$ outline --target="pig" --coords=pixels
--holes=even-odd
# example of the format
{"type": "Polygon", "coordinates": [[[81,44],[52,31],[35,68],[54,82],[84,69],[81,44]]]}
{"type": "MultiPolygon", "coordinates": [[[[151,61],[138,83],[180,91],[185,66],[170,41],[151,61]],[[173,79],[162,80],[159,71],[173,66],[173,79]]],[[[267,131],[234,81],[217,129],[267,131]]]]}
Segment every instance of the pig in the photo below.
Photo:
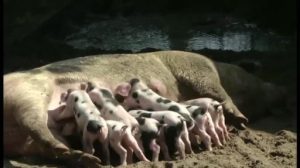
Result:
{"type": "MultiPolygon", "coordinates": [[[[3,106],[4,156],[42,156],[46,158],[58,158],[63,160],[67,163],[73,163],[80,164],[86,167],[101,167],[101,160],[94,156],[77,150],[72,150],[59,139],[64,139],[56,128],[54,123],[50,126],[48,125],[49,111],[55,109],[60,106],[59,101],[59,96],[69,88],[79,89],[81,82],[94,81],[112,90],[116,88],[118,84],[124,81],[128,81],[134,77],[137,77],[144,81],[151,89],[155,90],[161,95],[175,101],[185,101],[206,96],[221,102],[225,101],[223,108],[226,119],[229,123],[240,129],[245,129],[245,124],[249,121],[239,110],[227,92],[231,88],[240,88],[240,83],[236,82],[238,80],[231,80],[231,76],[226,73],[230,65],[219,64],[202,55],[194,53],[181,51],[161,51],[157,52],[134,54],[117,54],[97,55],[81,57],[55,62],[29,70],[8,73],[3,76],[3,106]],[[226,92],[222,85],[224,80],[230,81],[230,86],[227,85],[226,92]],[[26,143],[29,141],[33,143],[26,143]]],[[[241,70],[237,68],[230,68],[235,72],[241,70]]],[[[239,99],[245,99],[243,95],[239,95],[239,99]]],[[[253,85],[246,85],[247,89],[253,85]]],[[[240,73],[241,76],[246,73],[240,73]]]]}
{"type": "Polygon", "coordinates": [[[189,105],[193,105],[200,106],[207,109],[207,110],[210,114],[212,119],[213,120],[216,131],[218,134],[222,143],[225,144],[227,139],[228,140],[230,139],[226,124],[225,123],[225,118],[224,116],[222,104],[224,104],[224,102],[221,103],[217,101],[210,98],[204,97],[202,98],[200,98],[183,102],[185,104],[189,105]]]}
{"type": "Polygon", "coordinates": [[[101,116],[102,116],[107,120],[112,120],[121,121],[125,124],[130,127],[134,134],[137,130],[138,132],[139,125],[136,119],[130,115],[128,113],[121,105],[117,102],[112,93],[108,88],[94,86],[96,85],[88,81],[88,86],[87,90],[90,97],[93,102],[101,112],[101,116]]]}
{"type": "Polygon", "coordinates": [[[194,127],[194,122],[188,110],[182,105],[176,102],[163,97],[156,93],[148,87],[145,83],[140,80],[136,78],[132,78],[129,83],[125,82],[118,85],[115,91],[116,94],[123,97],[123,101],[122,104],[126,109],[135,108],[140,108],[146,110],[154,111],[159,110],[168,110],[176,112],[183,116],[185,119],[190,130],[194,127]]]}
{"type": "Polygon", "coordinates": [[[142,148],[145,153],[148,153],[149,149],[152,151],[152,161],[157,162],[155,161],[159,161],[160,147],[160,146],[161,145],[157,144],[157,140],[159,140],[160,135],[165,124],[160,124],[157,120],[150,118],[140,117],[136,117],[137,120],[140,126],[141,134],[140,138],[141,142],[143,148],[142,148]]]}
{"type": "MultiPolygon", "coordinates": [[[[94,154],[95,150],[93,146],[94,141],[97,140],[102,143],[105,150],[105,156],[108,160],[105,162],[109,163],[109,158],[108,137],[107,139],[108,134],[108,130],[107,125],[104,119],[100,115],[100,113],[94,104],[85,90],[75,90],[69,89],[67,94],[62,95],[66,95],[64,99],[66,104],[66,106],[62,112],[54,119],[60,120],[70,116],[71,115],[75,116],[77,127],[78,133],[82,134],[83,151],[90,154],[94,154]]],[[[63,135],[67,135],[64,132],[63,135]]]]}
{"type": "Polygon", "coordinates": [[[113,120],[122,122],[127,125],[129,130],[131,130],[131,132],[135,138],[129,137],[128,141],[126,141],[127,145],[128,154],[127,161],[128,163],[132,163],[132,151],[134,151],[138,158],[143,161],[149,161],[145,156],[139,146],[133,146],[129,144],[137,144],[136,139],[135,139],[139,132],[139,126],[138,122],[135,118],[128,114],[128,112],[117,102],[113,96],[113,95],[109,89],[105,88],[96,87],[95,84],[90,83],[89,81],[88,86],[94,86],[91,88],[87,88],[89,96],[101,112],[101,116],[107,120],[113,120]]]}
{"type": "MultiPolygon", "coordinates": [[[[128,113],[136,117],[146,117],[155,119],[161,123],[167,125],[165,133],[168,138],[168,139],[175,140],[176,147],[179,152],[181,160],[185,158],[185,147],[187,147],[188,154],[193,152],[191,146],[190,141],[188,137],[188,132],[185,120],[186,119],[179,114],[171,111],[158,111],[152,112],[144,110],[132,110],[128,113]]],[[[164,149],[164,156],[168,161],[170,158],[169,153],[165,147],[164,149]]],[[[166,145],[162,145],[163,148],[166,145]]]]}
{"type": "Polygon", "coordinates": [[[206,147],[209,151],[212,151],[211,140],[212,139],[217,146],[222,146],[222,145],[216,132],[215,127],[210,114],[207,109],[207,107],[195,106],[187,105],[186,108],[190,111],[191,115],[195,121],[195,127],[190,131],[194,134],[199,135],[206,147]]]}

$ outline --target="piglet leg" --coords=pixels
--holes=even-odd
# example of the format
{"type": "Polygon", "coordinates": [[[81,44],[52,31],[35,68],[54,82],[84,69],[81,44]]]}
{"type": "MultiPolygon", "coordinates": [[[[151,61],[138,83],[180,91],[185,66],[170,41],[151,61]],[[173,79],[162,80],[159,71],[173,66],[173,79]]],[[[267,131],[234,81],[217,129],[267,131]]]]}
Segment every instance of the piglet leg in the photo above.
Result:
{"type": "Polygon", "coordinates": [[[170,161],[172,160],[170,156],[168,148],[165,142],[165,138],[163,129],[162,129],[159,136],[159,144],[161,147],[164,157],[164,158],[166,161],[170,161]]]}
{"type": "Polygon", "coordinates": [[[184,128],[183,128],[184,130],[182,135],[181,136],[182,139],[184,143],[188,154],[192,154],[193,152],[191,145],[190,139],[189,138],[189,134],[186,124],[186,122],[184,122],[184,128]]]}
{"type": "Polygon", "coordinates": [[[223,114],[221,114],[220,117],[219,124],[222,129],[223,129],[224,135],[227,141],[228,140],[230,139],[229,134],[227,128],[225,124],[225,118],[223,114]]]}
{"type": "Polygon", "coordinates": [[[110,141],[110,144],[112,147],[120,157],[120,162],[122,163],[119,163],[123,166],[127,165],[126,159],[127,157],[127,150],[121,145],[120,140],[116,140],[114,141],[110,141]]]}
{"type": "Polygon", "coordinates": [[[207,115],[207,130],[213,141],[217,146],[222,146],[221,142],[220,141],[217,133],[216,132],[212,119],[210,115],[207,115]]]}
{"type": "MultiPolygon", "coordinates": [[[[193,131],[192,129],[189,133],[189,138],[191,143],[191,147],[192,146],[196,148],[198,148],[198,141],[196,135],[193,131]]],[[[197,127],[196,124],[195,127],[197,127]]]]}
{"type": "Polygon", "coordinates": [[[200,136],[201,140],[205,145],[208,150],[211,151],[212,151],[211,142],[211,137],[206,133],[204,120],[202,120],[201,124],[195,123],[198,125],[194,127],[193,130],[196,134],[200,136]]]}
{"type": "Polygon", "coordinates": [[[102,146],[104,150],[104,156],[105,154],[104,159],[105,157],[105,163],[108,165],[110,165],[110,155],[109,146],[109,142],[108,138],[102,141],[98,140],[102,143],[102,146]]]}
{"type": "Polygon", "coordinates": [[[138,158],[142,161],[148,161],[149,163],[149,160],[147,159],[142,151],[139,146],[136,140],[132,135],[131,133],[127,132],[126,132],[125,136],[124,136],[126,144],[131,147],[138,158]]]}
{"type": "Polygon", "coordinates": [[[182,137],[177,137],[176,142],[176,146],[179,152],[180,158],[180,159],[184,159],[185,157],[185,146],[181,138],[182,137]]]}
{"type": "Polygon", "coordinates": [[[226,141],[224,133],[223,128],[221,128],[221,127],[218,122],[219,121],[215,121],[214,124],[215,130],[217,134],[219,137],[219,138],[223,145],[227,142],[226,141]]]}
{"type": "Polygon", "coordinates": [[[90,154],[94,154],[93,142],[91,138],[90,139],[90,135],[87,133],[86,128],[83,132],[82,145],[83,143],[83,151],[90,154]]]}
{"type": "Polygon", "coordinates": [[[150,149],[151,149],[153,153],[152,154],[152,161],[157,162],[159,160],[160,146],[156,143],[156,139],[152,139],[150,143],[150,149]]]}

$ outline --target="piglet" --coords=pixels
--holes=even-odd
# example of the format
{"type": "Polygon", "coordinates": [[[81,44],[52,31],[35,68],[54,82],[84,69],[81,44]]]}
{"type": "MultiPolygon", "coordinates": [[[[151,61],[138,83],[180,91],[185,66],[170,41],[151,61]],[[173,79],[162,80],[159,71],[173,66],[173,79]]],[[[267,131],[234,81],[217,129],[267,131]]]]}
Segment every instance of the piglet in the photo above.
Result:
{"type": "Polygon", "coordinates": [[[125,82],[118,85],[115,90],[115,94],[119,97],[123,97],[123,101],[122,104],[127,110],[130,109],[137,109],[139,108],[144,110],[153,111],[159,111],[164,110],[173,111],[177,113],[178,113],[184,117],[187,123],[189,130],[193,128],[194,124],[194,122],[188,110],[181,104],[163,97],[156,93],[152,90],[144,83],[135,77],[134,79],[131,79],[129,83],[125,82]]]}
{"type": "Polygon", "coordinates": [[[94,141],[97,140],[104,145],[105,153],[107,159],[108,159],[107,163],[109,163],[109,153],[107,135],[108,137],[108,130],[107,125],[104,119],[100,116],[100,112],[98,111],[96,107],[91,100],[89,96],[85,90],[73,90],[69,89],[67,94],[63,94],[65,95],[64,101],[65,99],[66,106],[56,119],[62,119],[74,115],[78,132],[82,134],[83,151],[93,155],[95,151],[93,145],[94,141]]]}
{"type": "Polygon", "coordinates": [[[199,135],[201,139],[205,145],[208,150],[210,151],[212,150],[211,143],[211,138],[217,146],[222,146],[222,145],[217,134],[210,114],[207,109],[208,108],[197,106],[187,105],[186,107],[190,112],[195,122],[195,126],[191,131],[192,135],[193,134],[199,135]]]}
{"type": "Polygon", "coordinates": [[[224,117],[222,104],[224,104],[224,102],[221,103],[211,98],[199,98],[197,99],[191,100],[183,102],[185,104],[189,105],[193,105],[200,106],[207,109],[207,110],[210,114],[212,118],[216,131],[218,134],[222,143],[225,144],[227,139],[228,141],[229,139],[229,135],[225,122],[225,117],[224,117]]]}
{"type": "MultiPolygon", "coordinates": [[[[158,111],[152,112],[144,110],[132,110],[128,113],[136,117],[144,117],[156,119],[158,121],[162,124],[166,124],[165,130],[165,134],[168,139],[166,139],[167,141],[173,143],[171,142],[175,140],[175,144],[178,151],[179,151],[180,156],[181,160],[185,158],[185,145],[187,148],[188,153],[193,153],[188,135],[188,132],[185,120],[186,119],[179,114],[171,111],[158,111]]],[[[165,144],[161,145],[165,159],[170,160],[169,151],[165,144]]]]}
{"type": "Polygon", "coordinates": [[[157,143],[157,140],[159,140],[159,137],[162,131],[164,124],[160,124],[157,120],[150,118],[140,117],[136,117],[137,121],[138,121],[140,126],[141,134],[139,141],[140,141],[142,148],[143,146],[143,152],[144,150],[147,154],[150,149],[152,152],[152,161],[154,161],[154,162],[159,160],[160,147],[157,143]]]}
{"type": "Polygon", "coordinates": [[[101,112],[101,115],[104,119],[109,120],[119,121],[125,124],[131,132],[131,133],[135,138],[131,138],[130,141],[125,141],[128,143],[127,148],[128,155],[127,160],[128,163],[132,163],[132,157],[133,151],[134,151],[139,159],[143,161],[149,161],[145,156],[139,146],[134,146],[134,149],[132,145],[133,144],[137,144],[136,139],[135,139],[139,132],[139,126],[138,121],[127,112],[115,99],[112,93],[109,89],[105,88],[97,87],[96,84],[92,83],[88,83],[88,87],[87,90],[90,97],[94,103],[98,108],[101,112]]]}

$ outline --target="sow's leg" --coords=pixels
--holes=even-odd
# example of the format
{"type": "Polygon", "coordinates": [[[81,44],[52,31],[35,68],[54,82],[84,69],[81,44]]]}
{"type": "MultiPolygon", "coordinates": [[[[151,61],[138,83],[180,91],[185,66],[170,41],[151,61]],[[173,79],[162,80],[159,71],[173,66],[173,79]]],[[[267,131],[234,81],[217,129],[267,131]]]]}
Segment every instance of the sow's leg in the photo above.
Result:
{"type": "MultiPolygon", "coordinates": [[[[100,160],[92,155],[86,154],[80,151],[73,151],[71,150],[61,142],[56,139],[48,128],[47,123],[48,116],[47,109],[48,97],[36,86],[23,82],[22,85],[10,85],[9,86],[10,82],[4,82],[4,113],[11,113],[14,117],[19,127],[23,129],[28,135],[30,135],[34,142],[39,145],[41,150],[35,154],[51,158],[55,158],[64,160],[72,164],[76,164],[76,163],[85,165],[87,167],[100,167],[100,160]]],[[[24,151],[23,155],[28,155],[27,151],[24,151]]]]}

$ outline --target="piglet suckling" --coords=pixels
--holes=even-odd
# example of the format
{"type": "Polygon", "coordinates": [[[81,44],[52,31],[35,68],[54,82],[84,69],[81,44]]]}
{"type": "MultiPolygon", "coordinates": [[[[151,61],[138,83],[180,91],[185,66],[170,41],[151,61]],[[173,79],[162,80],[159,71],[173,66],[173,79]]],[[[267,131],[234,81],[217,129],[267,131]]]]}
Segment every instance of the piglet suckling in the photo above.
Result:
{"type": "Polygon", "coordinates": [[[101,112],[101,116],[107,120],[110,120],[121,121],[132,129],[133,133],[137,133],[139,125],[136,119],[130,115],[128,113],[119,103],[114,97],[112,93],[109,89],[105,88],[97,87],[93,85],[93,87],[88,89],[88,93],[90,97],[94,103],[101,112]]]}
{"type": "Polygon", "coordinates": [[[160,148],[159,144],[157,144],[158,139],[163,128],[163,124],[160,123],[156,120],[151,118],[141,117],[136,117],[136,118],[139,123],[140,127],[141,135],[139,140],[143,147],[143,151],[147,154],[152,152],[152,161],[158,161],[159,159],[160,148]]]}
{"type": "MultiPolygon", "coordinates": [[[[193,153],[190,142],[187,128],[186,123],[184,117],[177,113],[175,113],[171,111],[152,111],[152,112],[144,110],[132,110],[128,112],[133,116],[136,117],[141,117],[152,118],[158,121],[162,124],[165,124],[165,128],[164,133],[166,138],[165,141],[170,145],[175,145],[175,146],[179,152],[181,160],[185,158],[185,150],[186,148],[188,153],[193,153]]],[[[170,149],[168,149],[164,143],[161,146],[164,156],[166,160],[170,160],[169,152],[171,149],[171,154],[173,149],[174,152],[174,146],[170,149]]],[[[160,141],[160,143],[162,142],[164,141],[160,141]]]]}
{"type": "Polygon", "coordinates": [[[122,104],[127,110],[130,109],[141,109],[151,111],[157,111],[166,110],[176,112],[183,116],[185,119],[187,123],[188,128],[190,129],[194,126],[194,122],[189,112],[185,107],[185,106],[181,104],[161,96],[152,90],[144,83],[135,77],[134,79],[131,79],[129,83],[127,82],[122,83],[117,86],[115,90],[115,94],[119,97],[123,97],[123,100],[122,104]]]}
{"type": "Polygon", "coordinates": [[[149,161],[142,152],[138,151],[142,151],[139,146],[135,146],[131,145],[137,143],[135,139],[139,134],[139,126],[138,121],[127,112],[115,99],[112,93],[109,89],[105,88],[98,87],[89,83],[88,92],[89,95],[92,100],[97,107],[101,112],[101,116],[105,119],[108,120],[112,120],[121,122],[125,124],[131,132],[130,132],[135,138],[133,138],[129,137],[130,140],[125,140],[128,144],[125,148],[127,147],[127,159],[128,157],[127,162],[130,163],[132,162],[132,152],[134,151],[139,159],[143,161],[149,161]]]}
{"type": "Polygon", "coordinates": [[[134,137],[133,136],[129,127],[122,122],[118,121],[110,120],[106,120],[109,130],[108,137],[109,135],[109,141],[112,148],[117,152],[120,157],[121,165],[127,165],[127,160],[126,162],[127,156],[127,150],[125,150],[129,147],[132,148],[134,152],[140,160],[147,161],[148,161],[147,158],[145,158],[143,153],[134,137]],[[125,145],[127,146],[123,146],[123,144],[125,145]]]}
{"type": "Polygon", "coordinates": [[[223,102],[221,103],[211,98],[197,98],[199,99],[195,99],[183,102],[185,104],[190,105],[194,105],[202,107],[207,109],[207,110],[210,114],[214,124],[216,131],[218,134],[222,143],[225,144],[227,139],[228,141],[229,139],[229,134],[225,123],[225,119],[222,105],[225,103],[223,102]]]}
{"type": "Polygon", "coordinates": [[[191,134],[199,135],[201,139],[201,141],[205,144],[206,148],[210,151],[212,150],[211,144],[211,140],[218,146],[222,146],[222,145],[216,132],[215,127],[210,114],[207,109],[207,108],[199,106],[197,106],[187,105],[186,107],[190,112],[195,122],[195,127],[191,130],[191,134]]]}
{"type": "Polygon", "coordinates": [[[94,141],[97,140],[103,145],[105,152],[106,158],[108,159],[107,163],[109,163],[109,153],[107,135],[108,137],[108,130],[106,122],[100,115],[100,113],[96,107],[91,100],[89,96],[85,90],[68,90],[68,92],[65,96],[65,102],[66,106],[60,114],[57,119],[62,119],[71,115],[75,115],[76,127],[77,125],[77,130],[82,136],[83,151],[92,154],[95,152],[93,145],[94,141]]]}

